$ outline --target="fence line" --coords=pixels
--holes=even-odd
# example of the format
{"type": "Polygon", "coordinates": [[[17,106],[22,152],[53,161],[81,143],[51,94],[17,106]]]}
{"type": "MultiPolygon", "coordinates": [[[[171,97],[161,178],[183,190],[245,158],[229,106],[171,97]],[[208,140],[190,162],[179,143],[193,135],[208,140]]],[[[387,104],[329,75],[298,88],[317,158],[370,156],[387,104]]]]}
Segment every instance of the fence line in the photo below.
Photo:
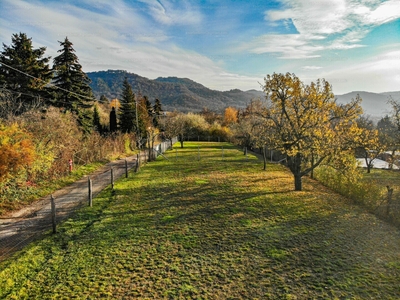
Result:
{"type": "MultiPolygon", "coordinates": [[[[106,187],[110,185],[110,175],[111,177],[111,187],[115,178],[128,175],[128,160],[124,159],[116,162],[110,163],[111,167],[104,171],[97,172],[70,185],[65,193],[56,193],[37,202],[32,206],[26,208],[26,213],[23,214],[16,211],[15,216],[4,218],[0,218],[0,261],[5,259],[51,229],[56,233],[56,210],[57,212],[57,221],[63,220],[67,217],[78,207],[89,201],[89,207],[92,203],[92,199],[95,195],[106,187]]],[[[146,161],[148,157],[148,151],[144,150],[134,158],[129,157],[129,169],[139,170],[141,161],[146,161]]],[[[158,154],[164,152],[172,146],[177,140],[175,137],[172,141],[167,141],[159,144],[154,147],[158,154]]]]}

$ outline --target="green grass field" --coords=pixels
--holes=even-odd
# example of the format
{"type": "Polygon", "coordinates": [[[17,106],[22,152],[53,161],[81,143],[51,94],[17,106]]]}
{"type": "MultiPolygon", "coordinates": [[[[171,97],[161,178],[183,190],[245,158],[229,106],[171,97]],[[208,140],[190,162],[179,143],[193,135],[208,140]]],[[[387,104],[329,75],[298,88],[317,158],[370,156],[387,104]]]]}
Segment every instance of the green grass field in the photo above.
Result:
{"type": "Polygon", "coordinates": [[[0,299],[11,299],[400,299],[400,231],[354,205],[316,182],[305,177],[303,192],[294,192],[292,175],[281,165],[269,164],[266,171],[262,170],[262,162],[251,155],[246,157],[232,145],[220,143],[185,143],[185,148],[166,152],[167,159],[161,157],[143,167],[139,173],[130,173],[130,177],[116,182],[114,195],[109,188],[95,198],[92,208],[87,207],[59,226],[57,235],[48,234],[43,240],[36,242],[14,257],[0,264],[0,299]]]}

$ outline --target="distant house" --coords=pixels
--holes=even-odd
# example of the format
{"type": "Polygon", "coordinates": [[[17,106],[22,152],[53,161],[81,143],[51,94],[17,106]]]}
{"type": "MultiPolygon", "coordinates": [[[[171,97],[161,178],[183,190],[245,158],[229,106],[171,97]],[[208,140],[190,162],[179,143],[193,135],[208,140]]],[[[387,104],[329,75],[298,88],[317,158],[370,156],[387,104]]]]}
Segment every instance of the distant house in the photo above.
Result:
{"type": "MultiPolygon", "coordinates": [[[[390,164],[386,161],[379,159],[374,159],[372,163],[373,164],[373,168],[378,169],[390,169],[390,164]]],[[[357,158],[357,161],[360,167],[366,168],[367,167],[366,165],[365,158],[357,158]]],[[[393,170],[398,170],[400,169],[397,165],[393,165],[393,170]]],[[[369,159],[368,160],[369,162],[369,159]]]]}

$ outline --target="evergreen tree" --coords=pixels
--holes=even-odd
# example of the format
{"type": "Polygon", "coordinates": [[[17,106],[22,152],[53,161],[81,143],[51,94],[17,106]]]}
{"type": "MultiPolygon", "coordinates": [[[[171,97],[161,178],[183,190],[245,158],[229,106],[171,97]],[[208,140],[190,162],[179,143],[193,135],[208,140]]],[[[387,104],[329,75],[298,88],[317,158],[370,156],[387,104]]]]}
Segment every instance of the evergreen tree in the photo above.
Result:
{"type": "Polygon", "coordinates": [[[102,129],[102,126],[100,120],[100,115],[99,110],[97,105],[94,105],[93,116],[93,126],[95,130],[101,133],[102,129]]]}
{"type": "Polygon", "coordinates": [[[32,45],[32,40],[24,33],[20,33],[12,35],[12,43],[9,47],[3,43],[3,50],[0,55],[0,87],[10,91],[20,103],[15,104],[19,109],[13,109],[17,115],[32,108],[40,106],[44,103],[43,97],[49,96],[46,86],[50,81],[52,77],[52,73],[48,63],[51,57],[43,57],[47,47],[42,47],[34,49],[32,45]]]}
{"type": "Polygon", "coordinates": [[[110,113],[110,118],[109,116],[110,121],[108,122],[110,122],[109,129],[111,133],[113,133],[117,131],[117,120],[115,107],[112,107],[112,109],[110,113]]]}
{"type": "Polygon", "coordinates": [[[157,97],[155,100],[155,103],[153,107],[154,114],[153,123],[154,127],[159,127],[159,119],[161,115],[163,110],[162,109],[161,102],[157,97]]]}
{"type": "Polygon", "coordinates": [[[148,138],[147,135],[148,128],[152,126],[152,109],[151,104],[147,97],[148,96],[143,96],[143,97],[139,95],[136,105],[137,113],[137,117],[138,119],[136,123],[137,127],[136,131],[137,130],[139,137],[146,139],[148,138]]]}
{"type": "Polygon", "coordinates": [[[120,130],[125,133],[135,132],[137,126],[136,121],[136,110],[135,95],[132,90],[131,86],[125,77],[123,84],[123,88],[121,98],[121,106],[119,110],[119,116],[120,130]]]}
{"type": "Polygon", "coordinates": [[[109,103],[110,102],[108,98],[107,98],[104,94],[100,96],[100,102],[103,103],[109,103]]]}
{"type": "Polygon", "coordinates": [[[83,71],[71,42],[66,37],[63,42],[59,42],[62,49],[57,51],[61,54],[53,59],[54,83],[57,88],[58,86],[56,100],[54,103],[55,106],[62,108],[66,111],[71,111],[77,115],[78,122],[84,131],[89,131],[92,123],[92,115],[90,109],[93,105],[94,98],[90,86],[90,79],[83,71]]]}
{"type": "Polygon", "coordinates": [[[150,101],[147,96],[143,96],[144,100],[143,99],[147,112],[148,116],[151,118],[152,117],[154,112],[153,111],[153,107],[150,101]]]}

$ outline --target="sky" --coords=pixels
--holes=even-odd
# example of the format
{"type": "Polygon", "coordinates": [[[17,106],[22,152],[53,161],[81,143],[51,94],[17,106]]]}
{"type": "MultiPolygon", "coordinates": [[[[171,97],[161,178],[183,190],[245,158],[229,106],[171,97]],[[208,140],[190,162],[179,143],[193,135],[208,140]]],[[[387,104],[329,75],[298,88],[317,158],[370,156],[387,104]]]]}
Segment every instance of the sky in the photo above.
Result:
{"type": "Polygon", "coordinates": [[[84,71],[125,70],[151,79],[173,76],[191,79],[212,89],[224,91],[236,88],[243,90],[255,89],[260,90],[267,74],[294,72],[306,85],[322,77],[332,85],[334,94],[342,94],[354,91],[383,92],[400,91],[400,0],[266,0],[262,1],[220,0],[197,1],[187,0],[111,0],[0,0],[0,43],[10,46],[12,34],[23,32],[31,39],[35,48],[46,46],[46,56],[55,57],[61,48],[59,42],[67,37],[72,43],[84,71]]]}

